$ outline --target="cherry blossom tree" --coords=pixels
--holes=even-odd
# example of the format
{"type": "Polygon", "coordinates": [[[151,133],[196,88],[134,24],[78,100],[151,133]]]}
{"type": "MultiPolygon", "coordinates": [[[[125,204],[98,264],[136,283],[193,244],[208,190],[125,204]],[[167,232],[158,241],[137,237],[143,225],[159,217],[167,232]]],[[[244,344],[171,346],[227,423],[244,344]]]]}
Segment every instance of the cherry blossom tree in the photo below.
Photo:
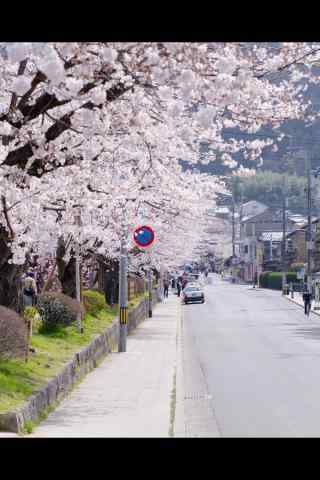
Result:
{"type": "Polygon", "coordinates": [[[264,125],[272,125],[276,132],[287,119],[302,118],[311,121],[318,115],[301,98],[301,89],[319,81],[312,68],[319,60],[320,45],[313,43],[280,44],[276,46],[232,43],[129,43],[75,42],[39,44],[23,43],[6,45],[6,54],[0,60],[0,135],[3,142],[0,146],[1,248],[0,274],[7,284],[0,286],[0,302],[5,303],[1,290],[12,293],[15,289],[10,287],[28,251],[44,251],[54,238],[77,238],[77,228],[74,222],[75,210],[80,209],[84,221],[81,230],[81,242],[88,248],[96,248],[115,256],[119,240],[120,212],[126,205],[128,225],[133,225],[143,218],[156,222],[160,233],[157,255],[166,255],[166,242],[161,240],[167,221],[194,232],[194,225],[183,220],[184,210],[193,216],[197,207],[201,217],[199,202],[187,203],[195,194],[200,199],[203,188],[214,194],[215,189],[221,188],[218,181],[206,179],[199,174],[182,172],[179,160],[191,163],[216,161],[214,154],[198,155],[201,144],[206,141],[214,151],[221,154],[226,165],[235,168],[234,153],[241,151],[254,161],[258,161],[265,147],[273,143],[274,139],[247,141],[237,138],[223,139],[224,128],[236,127],[243,132],[256,133],[264,125]]]}

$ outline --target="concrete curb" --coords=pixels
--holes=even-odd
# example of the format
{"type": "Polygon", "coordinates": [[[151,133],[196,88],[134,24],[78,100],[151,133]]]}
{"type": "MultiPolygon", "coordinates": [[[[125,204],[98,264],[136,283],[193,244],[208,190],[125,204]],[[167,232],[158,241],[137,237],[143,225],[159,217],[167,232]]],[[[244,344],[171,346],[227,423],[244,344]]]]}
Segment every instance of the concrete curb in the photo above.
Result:
{"type": "MultiPolygon", "coordinates": [[[[101,334],[96,336],[92,341],[81,350],[73,355],[71,359],[64,367],[60,373],[48,380],[46,384],[39,390],[34,392],[22,406],[12,411],[0,414],[0,431],[22,433],[26,422],[28,421],[37,422],[41,416],[51,407],[52,408],[62,401],[72,389],[84,376],[95,368],[101,360],[111,352],[117,349],[119,337],[119,320],[117,316],[111,325],[104,330],[101,334]]],[[[142,299],[139,304],[128,312],[128,334],[138,326],[137,325],[146,319],[147,303],[145,299],[142,299]]],[[[158,290],[153,290],[153,304],[155,305],[160,300],[158,290]]]]}
{"type": "Polygon", "coordinates": [[[173,432],[173,437],[185,437],[186,435],[185,423],[184,406],[184,395],[183,366],[183,310],[180,304],[180,309],[179,315],[177,321],[177,342],[176,365],[176,399],[174,423],[173,432]]]}
{"type": "MultiPolygon", "coordinates": [[[[302,305],[294,299],[290,298],[290,297],[285,295],[284,297],[291,302],[299,306],[304,309],[304,305],[302,305]]],[[[319,316],[320,316],[320,311],[317,311],[313,309],[312,308],[310,312],[315,314],[319,316]]]]}

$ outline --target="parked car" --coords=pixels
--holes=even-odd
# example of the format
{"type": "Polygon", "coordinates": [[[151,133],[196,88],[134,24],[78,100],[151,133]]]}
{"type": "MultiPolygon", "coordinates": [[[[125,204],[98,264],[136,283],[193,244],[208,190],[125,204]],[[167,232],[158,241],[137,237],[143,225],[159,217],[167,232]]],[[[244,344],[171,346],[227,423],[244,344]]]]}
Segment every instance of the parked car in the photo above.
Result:
{"type": "Polygon", "coordinates": [[[190,282],[188,280],[186,287],[184,288],[194,287],[201,288],[200,284],[197,282],[192,282],[194,281],[190,282]]]}
{"type": "Polygon", "coordinates": [[[199,280],[199,274],[197,273],[189,273],[187,276],[188,282],[195,282],[199,280]]]}
{"type": "Polygon", "coordinates": [[[183,295],[182,297],[183,301],[186,305],[188,303],[199,302],[204,303],[205,301],[204,293],[200,286],[196,285],[192,285],[188,284],[183,291],[183,295]]]}

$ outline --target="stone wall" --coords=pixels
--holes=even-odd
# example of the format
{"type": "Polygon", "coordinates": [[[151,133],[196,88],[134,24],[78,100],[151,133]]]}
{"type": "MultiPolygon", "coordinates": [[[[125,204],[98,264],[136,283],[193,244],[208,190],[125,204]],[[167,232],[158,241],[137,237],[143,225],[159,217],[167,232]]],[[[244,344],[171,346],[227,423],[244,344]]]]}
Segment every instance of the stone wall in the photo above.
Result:
{"type": "MultiPolygon", "coordinates": [[[[144,320],[148,317],[148,300],[144,299],[136,307],[128,312],[128,334],[132,331],[144,320]]],[[[160,289],[154,289],[152,296],[152,303],[153,307],[161,300],[160,289]]]]}
{"type": "MultiPolygon", "coordinates": [[[[60,373],[48,381],[46,385],[39,390],[33,393],[21,407],[11,412],[0,414],[0,431],[22,432],[26,421],[37,421],[42,412],[46,412],[48,408],[54,406],[62,400],[72,389],[79,380],[96,367],[101,360],[109,353],[118,349],[119,333],[119,320],[118,316],[109,327],[101,334],[95,338],[85,347],[74,355],[72,359],[68,362],[60,373]]],[[[128,312],[128,333],[134,330],[139,323],[146,319],[146,302],[143,298],[139,304],[128,312]]],[[[160,295],[158,291],[154,290],[153,295],[153,306],[160,300],[160,295]]]]}

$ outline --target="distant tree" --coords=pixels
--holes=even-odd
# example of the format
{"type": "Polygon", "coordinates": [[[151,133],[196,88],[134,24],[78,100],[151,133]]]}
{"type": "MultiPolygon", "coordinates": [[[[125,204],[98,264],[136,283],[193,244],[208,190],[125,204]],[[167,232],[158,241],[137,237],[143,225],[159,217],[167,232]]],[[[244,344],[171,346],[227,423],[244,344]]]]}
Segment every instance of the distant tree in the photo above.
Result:
{"type": "Polygon", "coordinates": [[[243,202],[254,200],[262,202],[271,207],[280,207],[282,203],[282,199],[284,184],[284,180],[286,180],[286,185],[289,205],[289,209],[298,213],[305,213],[306,209],[306,195],[305,191],[306,185],[306,178],[304,177],[293,175],[289,175],[268,171],[260,171],[255,175],[248,177],[238,177],[239,184],[237,188],[241,190],[243,202]]]}

